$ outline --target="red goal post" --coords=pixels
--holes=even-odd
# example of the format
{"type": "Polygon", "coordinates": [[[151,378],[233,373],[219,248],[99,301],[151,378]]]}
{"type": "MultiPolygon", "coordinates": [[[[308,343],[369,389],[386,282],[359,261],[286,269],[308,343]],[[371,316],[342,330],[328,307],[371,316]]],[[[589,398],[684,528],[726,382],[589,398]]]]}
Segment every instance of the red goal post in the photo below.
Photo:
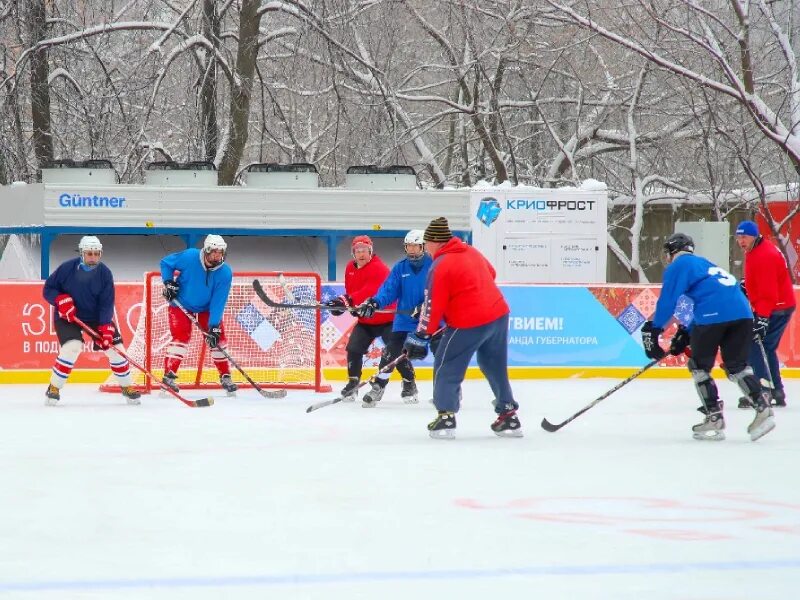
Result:
{"type": "MultiPolygon", "coordinates": [[[[321,280],[318,274],[310,272],[234,272],[231,289],[223,315],[228,353],[261,387],[275,389],[305,389],[323,392],[331,389],[322,379],[320,335],[321,321],[319,310],[274,308],[266,305],[255,294],[252,285],[253,279],[258,279],[269,296],[277,301],[286,301],[287,289],[296,303],[313,303],[321,300],[321,280]]],[[[143,308],[132,340],[125,340],[128,354],[158,377],[162,377],[165,352],[171,338],[168,323],[167,301],[162,296],[163,287],[160,272],[150,272],[145,275],[143,308]]],[[[194,328],[187,352],[178,372],[178,383],[182,389],[220,388],[219,377],[202,334],[194,328]]],[[[138,369],[131,367],[134,383],[140,389],[151,391],[154,386],[138,369]]],[[[238,371],[232,368],[230,373],[241,389],[251,387],[238,371]]],[[[113,375],[100,387],[101,391],[118,391],[119,387],[113,375]]]]}

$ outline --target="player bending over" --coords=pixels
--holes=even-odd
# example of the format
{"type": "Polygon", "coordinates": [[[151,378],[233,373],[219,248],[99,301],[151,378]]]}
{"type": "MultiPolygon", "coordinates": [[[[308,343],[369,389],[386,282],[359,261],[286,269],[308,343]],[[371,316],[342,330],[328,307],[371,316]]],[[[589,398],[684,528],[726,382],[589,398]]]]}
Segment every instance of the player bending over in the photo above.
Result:
{"type": "Polygon", "coordinates": [[[672,340],[670,353],[679,354],[688,348],[690,356],[687,364],[702,402],[699,411],[706,416],[703,422],[693,426],[693,437],[698,440],[723,440],[725,425],[717,388],[710,374],[719,349],[723,362],[722,367],[731,381],[735,382],[750,399],[757,414],[747,429],[752,441],[757,440],[775,427],[769,392],[762,389],[747,361],[752,336],[753,316],[748,301],[735,277],[702,257],[694,255],[694,244],[690,236],[676,232],[664,243],[664,251],[669,264],[664,272],[662,289],[653,319],[642,326],[642,340],[646,355],[653,360],[661,360],[667,355],[659,344],[659,337],[672,317],[680,295],[686,295],[694,301],[693,320],[688,329],[680,328],[672,340]]]}
{"type": "Polygon", "coordinates": [[[220,383],[229,396],[234,395],[238,387],[232,380],[228,361],[219,349],[227,346],[222,318],[232,283],[232,270],[225,260],[227,245],[222,236],[210,234],[206,237],[202,249],[192,248],[166,256],[160,262],[161,273],[164,287],[163,295],[170,304],[168,308],[171,339],[166,351],[162,384],[178,392],[177,378],[180,365],[187,352],[192,333],[193,323],[173,301],[177,299],[188,312],[193,313],[206,332],[206,340],[211,350],[211,357],[220,376],[220,383]]]}
{"type": "Polygon", "coordinates": [[[58,310],[54,315],[54,326],[60,345],[60,349],[54,365],[46,395],[46,405],[55,406],[60,399],[60,391],[64,386],[83,347],[83,330],[75,321],[75,316],[101,335],[101,340],[94,339],[93,350],[103,351],[109,360],[110,366],[121,387],[121,391],[128,404],[139,405],[141,393],[132,386],[129,363],[114,349],[119,348],[124,352],[123,341],[113,321],[115,290],[112,272],[102,261],[102,244],[96,236],[83,236],[78,245],[79,257],[63,262],[44,282],[43,297],[58,310]]]}

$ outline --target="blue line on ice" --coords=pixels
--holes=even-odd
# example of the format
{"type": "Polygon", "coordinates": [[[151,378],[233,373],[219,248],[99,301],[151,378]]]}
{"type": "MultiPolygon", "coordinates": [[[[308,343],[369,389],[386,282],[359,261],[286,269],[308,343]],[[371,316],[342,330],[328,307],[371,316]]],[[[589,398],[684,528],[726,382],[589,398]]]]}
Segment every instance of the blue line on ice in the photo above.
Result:
{"type": "Polygon", "coordinates": [[[144,579],[122,579],[22,582],[0,582],[0,592],[27,591],[102,590],[149,588],[192,588],[299,585],[427,580],[460,580],[482,578],[541,576],[647,574],[716,571],[775,570],[800,568],[800,558],[769,561],[750,561],[598,565],[540,566],[513,568],[462,570],[405,571],[389,572],[385,571],[321,574],[289,574],[283,575],[199,577],[144,579]]]}

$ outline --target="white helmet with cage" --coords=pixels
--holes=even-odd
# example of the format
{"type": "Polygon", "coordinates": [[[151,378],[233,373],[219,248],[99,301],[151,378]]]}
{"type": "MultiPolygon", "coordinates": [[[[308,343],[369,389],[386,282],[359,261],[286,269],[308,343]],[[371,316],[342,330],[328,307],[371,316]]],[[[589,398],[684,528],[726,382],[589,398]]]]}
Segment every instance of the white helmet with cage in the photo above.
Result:
{"type": "Polygon", "coordinates": [[[99,239],[95,236],[87,236],[82,237],[79,242],[78,247],[79,252],[81,255],[86,251],[97,251],[102,252],[103,248],[102,244],[99,239]]]}

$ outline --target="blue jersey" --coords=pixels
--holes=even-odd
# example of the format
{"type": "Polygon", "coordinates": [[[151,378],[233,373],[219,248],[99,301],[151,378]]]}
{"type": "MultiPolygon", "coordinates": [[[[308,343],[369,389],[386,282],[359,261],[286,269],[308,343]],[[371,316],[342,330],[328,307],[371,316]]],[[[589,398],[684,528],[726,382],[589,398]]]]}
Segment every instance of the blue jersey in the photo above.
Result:
{"type": "Polygon", "coordinates": [[[47,278],[44,285],[43,296],[51,304],[55,306],[57,295],[67,294],[73,298],[77,316],[85,322],[104,325],[112,323],[114,310],[115,293],[113,276],[109,268],[103,262],[88,271],[81,268],[81,258],[74,258],[63,263],[47,278]]]}
{"type": "MultiPolygon", "coordinates": [[[[416,272],[407,258],[401,260],[393,266],[387,278],[381,286],[375,297],[380,307],[384,307],[398,301],[397,310],[411,310],[423,303],[426,278],[433,261],[429,254],[425,253],[421,267],[416,272]]],[[[418,324],[418,319],[412,319],[410,315],[397,313],[393,323],[393,331],[404,332],[416,331],[418,324]]]]}
{"type": "Polygon", "coordinates": [[[693,300],[694,304],[692,324],[702,325],[726,322],[749,318],[753,316],[749,303],[735,277],[726,271],[718,267],[705,258],[691,254],[681,254],[665,270],[663,283],[652,324],[658,328],[664,328],[672,316],[680,296],[684,294],[693,300]]]}
{"type": "Polygon", "coordinates": [[[225,263],[211,269],[206,268],[199,249],[191,248],[186,250],[166,256],[160,261],[161,273],[163,281],[175,278],[174,271],[180,271],[177,280],[180,286],[177,299],[187,310],[196,313],[209,311],[209,328],[214,327],[220,324],[232,283],[232,272],[230,267],[225,263]]]}

